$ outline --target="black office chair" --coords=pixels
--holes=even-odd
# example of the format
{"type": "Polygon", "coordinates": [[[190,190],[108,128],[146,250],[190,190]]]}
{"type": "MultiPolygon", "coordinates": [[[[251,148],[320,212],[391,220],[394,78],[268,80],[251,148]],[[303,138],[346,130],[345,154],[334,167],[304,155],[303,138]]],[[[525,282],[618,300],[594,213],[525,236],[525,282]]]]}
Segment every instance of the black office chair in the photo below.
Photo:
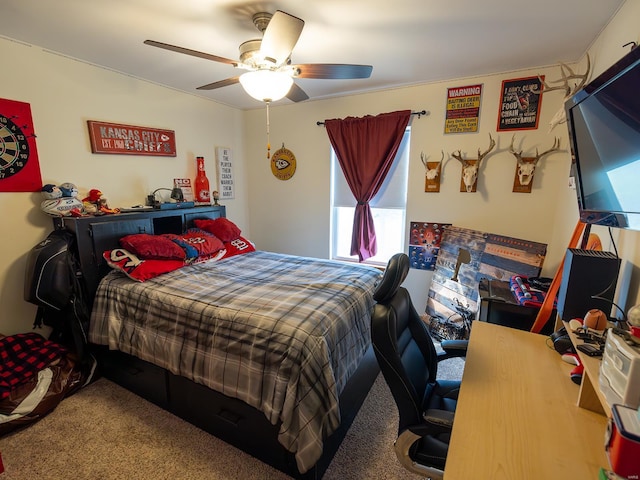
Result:
{"type": "Polygon", "coordinates": [[[467,340],[453,340],[441,342],[444,352],[438,353],[423,321],[415,310],[407,290],[401,286],[409,271],[409,258],[405,253],[398,253],[390,259],[380,283],[374,293],[375,305],[372,320],[372,342],[376,357],[399,411],[398,437],[393,447],[401,464],[410,471],[434,479],[442,479],[460,384],[460,380],[436,380],[438,362],[447,358],[460,357],[466,354],[467,340]]]}

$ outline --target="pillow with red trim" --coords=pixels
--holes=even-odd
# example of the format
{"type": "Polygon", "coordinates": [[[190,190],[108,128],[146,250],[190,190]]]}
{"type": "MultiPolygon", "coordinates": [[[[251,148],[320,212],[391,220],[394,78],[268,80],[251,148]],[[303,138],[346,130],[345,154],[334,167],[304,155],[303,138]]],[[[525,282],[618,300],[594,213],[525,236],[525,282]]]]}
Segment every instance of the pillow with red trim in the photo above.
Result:
{"type": "Polygon", "coordinates": [[[141,259],[134,254],[124,249],[115,249],[103,252],[103,257],[111,268],[121,271],[135,281],[142,282],[158,276],[178,269],[186,265],[183,260],[176,260],[141,259]]]}
{"type": "Polygon", "coordinates": [[[119,241],[122,248],[134,254],[141,259],[178,260],[184,260],[186,257],[186,253],[181,247],[171,240],[160,235],[142,234],[132,234],[121,238],[119,241]]]}
{"type": "Polygon", "coordinates": [[[241,231],[239,227],[225,217],[220,217],[215,219],[195,219],[194,223],[196,227],[206,231],[214,235],[224,242],[228,242],[236,239],[240,237],[241,231]]]}
{"type": "Polygon", "coordinates": [[[212,255],[225,248],[221,240],[215,236],[201,229],[189,229],[185,234],[165,234],[162,236],[169,239],[175,244],[179,246],[186,254],[186,261],[192,261],[200,257],[212,255]]]}
{"type": "Polygon", "coordinates": [[[225,254],[221,257],[222,259],[241,254],[245,254],[256,250],[253,244],[241,236],[233,240],[224,244],[226,250],[225,254]]]}

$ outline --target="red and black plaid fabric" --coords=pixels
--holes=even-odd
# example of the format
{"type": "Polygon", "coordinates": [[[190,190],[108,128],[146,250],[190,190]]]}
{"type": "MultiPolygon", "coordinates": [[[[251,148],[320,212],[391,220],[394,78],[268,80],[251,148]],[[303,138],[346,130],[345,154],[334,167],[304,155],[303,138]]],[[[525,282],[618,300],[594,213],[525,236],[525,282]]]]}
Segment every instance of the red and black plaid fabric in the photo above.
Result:
{"type": "Polygon", "coordinates": [[[4,399],[9,396],[12,389],[25,382],[40,371],[67,354],[67,349],[60,345],[45,339],[38,333],[29,333],[12,335],[0,339],[0,400],[4,399]]]}

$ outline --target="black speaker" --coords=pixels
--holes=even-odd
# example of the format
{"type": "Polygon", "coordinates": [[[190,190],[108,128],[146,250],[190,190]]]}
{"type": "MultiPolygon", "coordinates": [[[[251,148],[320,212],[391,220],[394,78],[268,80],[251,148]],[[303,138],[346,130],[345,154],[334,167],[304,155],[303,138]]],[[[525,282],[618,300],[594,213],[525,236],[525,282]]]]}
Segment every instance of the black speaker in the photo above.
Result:
{"type": "Polygon", "coordinates": [[[621,260],[612,253],[594,250],[573,249],[569,248],[566,253],[562,275],[562,281],[558,292],[557,311],[563,321],[568,321],[574,318],[582,318],[591,309],[599,309],[609,316],[616,287],[621,260]],[[590,298],[597,295],[603,299],[590,298]]]}

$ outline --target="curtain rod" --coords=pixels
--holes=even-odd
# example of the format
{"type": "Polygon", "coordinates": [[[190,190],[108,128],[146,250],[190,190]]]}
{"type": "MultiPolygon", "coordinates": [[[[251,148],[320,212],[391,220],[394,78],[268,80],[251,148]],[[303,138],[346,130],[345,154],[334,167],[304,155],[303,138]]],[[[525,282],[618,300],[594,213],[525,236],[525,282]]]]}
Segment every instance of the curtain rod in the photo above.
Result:
{"type": "MultiPolygon", "coordinates": [[[[424,115],[428,115],[430,113],[423,109],[423,110],[415,112],[411,112],[411,115],[417,115],[418,117],[419,118],[424,115]]],[[[319,126],[324,125],[324,122],[320,121],[318,121],[315,123],[319,126]]]]}

